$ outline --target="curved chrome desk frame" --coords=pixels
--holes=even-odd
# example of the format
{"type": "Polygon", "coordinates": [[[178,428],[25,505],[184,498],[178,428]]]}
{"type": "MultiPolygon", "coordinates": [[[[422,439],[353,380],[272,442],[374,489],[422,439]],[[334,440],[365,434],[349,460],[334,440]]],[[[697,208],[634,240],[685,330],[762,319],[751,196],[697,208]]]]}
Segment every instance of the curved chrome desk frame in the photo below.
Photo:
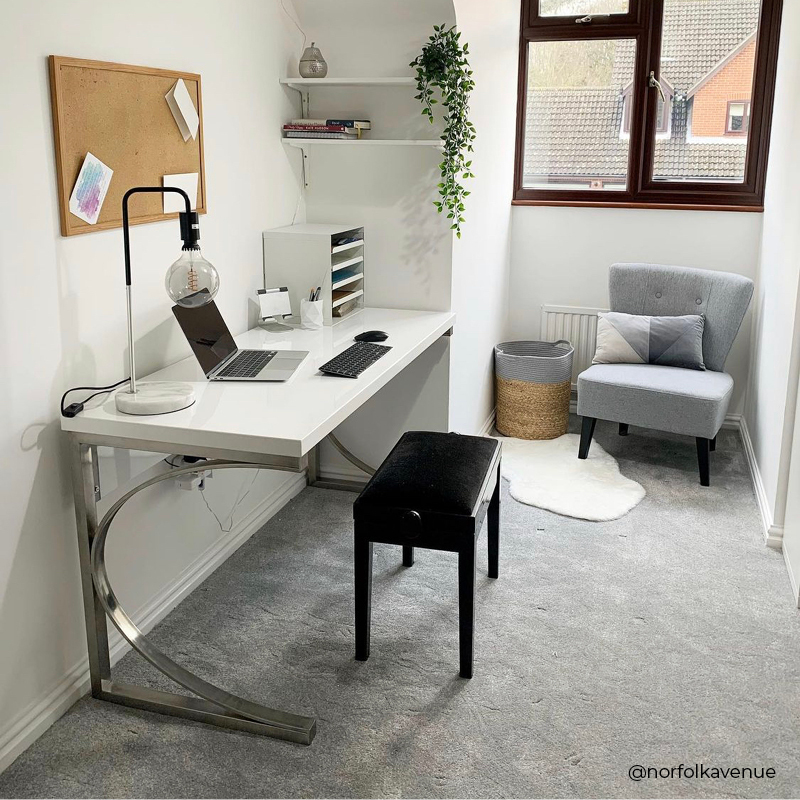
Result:
{"type": "MultiPolygon", "coordinates": [[[[80,561],[87,634],[92,695],[96,698],[123,705],[310,745],[316,733],[316,719],[264,707],[232,694],[206,681],[175,662],[151,643],[120,605],[109,581],[105,563],[105,545],[111,525],[122,507],[134,496],[145,489],[183,473],[197,472],[197,465],[172,470],[149,479],[136,486],[114,503],[98,524],[96,505],[100,495],[96,445],[160,452],[164,452],[163,446],[155,442],[121,440],[105,437],[99,439],[83,434],[70,434],[73,478],[80,561]],[[197,697],[160,691],[145,687],[118,683],[112,680],[106,614],[134,650],[162,673],[180,685],[194,693],[197,697]]],[[[308,459],[218,451],[210,455],[223,457],[203,462],[206,469],[266,469],[299,472],[307,470],[308,459]]],[[[178,448],[190,455],[203,455],[190,446],[178,448]]]]}
{"type": "MultiPolygon", "coordinates": [[[[109,580],[105,563],[105,544],[114,519],[125,504],[139,492],[177,475],[199,471],[197,465],[174,469],[143,481],[117,500],[98,523],[96,503],[100,498],[99,475],[96,451],[97,445],[165,453],[163,443],[70,433],[71,460],[92,694],[95,698],[148,711],[186,718],[223,727],[269,736],[303,744],[311,744],[316,732],[316,719],[265,707],[232,694],[202,679],[171,659],[152,644],[120,605],[109,580]],[[167,677],[194,693],[197,697],[160,691],[145,687],[119,683],[112,680],[106,615],[133,649],[167,677]]],[[[304,458],[268,456],[219,449],[202,451],[189,444],[176,448],[185,454],[216,458],[203,463],[204,469],[265,469],[306,473],[310,484],[355,492],[364,486],[361,482],[320,480],[317,471],[317,447],[304,458]]],[[[375,470],[358,459],[331,434],[331,442],[345,458],[368,474],[375,470]]]]}
{"type": "MultiPolygon", "coordinates": [[[[183,687],[241,719],[259,723],[271,727],[271,735],[297,742],[310,743],[315,733],[316,724],[314,719],[270,709],[231,694],[203,680],[172,660],[150,642],[120,605],[109,580],[105,562],[105,544],[112,522],[125,503],[138,493],[160,482],[171,479],[178,475],[197,472],[198,464],[176,469],[154,477],[138,485],[114,503],[100,522],[91,547],[91,568],[94,585],[101,604],[116,627],[135,650],[161,672],[183,687]]],[[[218,460],[210,460],[202,463],[202,469],[226,469],[249,468],[267,469],[264,465],[218,460]]]]}

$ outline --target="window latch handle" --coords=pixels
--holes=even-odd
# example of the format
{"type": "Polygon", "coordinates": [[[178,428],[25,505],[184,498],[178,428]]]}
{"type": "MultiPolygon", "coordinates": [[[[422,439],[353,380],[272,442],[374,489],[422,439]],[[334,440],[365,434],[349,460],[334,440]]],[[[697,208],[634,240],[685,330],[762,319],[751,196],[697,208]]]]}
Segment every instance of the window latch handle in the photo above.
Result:
{"type": "Polygon", "coordinates": [[[665,93],[661,84],[655,76],[654,71],[650,71],[649,75],[648,86],[651,88],[656,88],[661,99],[662,103],[666,103],[666,98],[665,93]]]}

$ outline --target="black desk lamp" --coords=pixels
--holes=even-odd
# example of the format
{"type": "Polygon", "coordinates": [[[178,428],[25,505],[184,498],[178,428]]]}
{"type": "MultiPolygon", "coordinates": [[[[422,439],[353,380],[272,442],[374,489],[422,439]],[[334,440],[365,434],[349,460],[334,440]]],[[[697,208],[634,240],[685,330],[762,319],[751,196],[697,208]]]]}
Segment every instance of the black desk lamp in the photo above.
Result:
{"type": "Polygon", "coordinates": [[[165,283],[168,294],[176,304],[186,307],[197,307],[209,302],[216,296],[219,286],[219,276],[214,266],[203,257],[198,243],[200,239],[198,213],[191,210],[191,201],[184,190],[174,187],[135,187],[126,192],[122,201],[129,357],[130,385],[128,391],[120,391],[115,395],[116,409],[123,413],[137,415],[165,414],[187,408],[196,401],[192,384],[173,382],[152,382],[137,384],[136,376],[132,314],[130,241],[128,203],[130,196],[137,193],[178,193],[184,198],[186,210],[179,215],[183,243],[181,257],[171,265],[167,273],[165,283]]]}

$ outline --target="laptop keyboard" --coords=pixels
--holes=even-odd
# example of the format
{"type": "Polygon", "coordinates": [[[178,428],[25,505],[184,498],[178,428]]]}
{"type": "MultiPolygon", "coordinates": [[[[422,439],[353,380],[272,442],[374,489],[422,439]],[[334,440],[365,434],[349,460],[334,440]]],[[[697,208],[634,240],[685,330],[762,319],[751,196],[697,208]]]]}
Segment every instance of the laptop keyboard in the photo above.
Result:
{"type": "Polygon", "coordinates": [[[214,377],[245,378],[252,378],[258,375],[260,371],[264,368],[275,355],[277,351],[253,350],[244,350],[239,352],[236,358],[214,377]]]}
{"type": "Polygon", "coordinates": [[[355,378],[389,351],[392,347],[368,342],[357,342],[319,368],[323,373],[342,377],[355,378]]]}

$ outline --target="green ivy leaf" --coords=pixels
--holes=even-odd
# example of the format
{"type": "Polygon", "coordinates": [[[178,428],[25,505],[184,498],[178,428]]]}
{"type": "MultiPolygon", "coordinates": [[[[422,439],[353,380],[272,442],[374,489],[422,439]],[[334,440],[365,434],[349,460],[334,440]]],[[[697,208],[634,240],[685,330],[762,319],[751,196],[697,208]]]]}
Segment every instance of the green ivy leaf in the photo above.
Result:
{"type": "Polygon", "coordinates": [[[461,225],[465,220],[461,213],[464,209],[463,199],[469,194],[458,181],[474,177],[470,169],[472,162],[465,159],[465,153],[473,151],[471,143],[476,137],[475,127],[469,120],[469,95],[475,85],[467,56],[469,52],[467,44],[460,44],[461,33],[454,26],[447,28],[446,24],[433,26],[434,32],[410,66],[416,70],[417,93],[415,97],[423,106],[422,113],[432,125],[434,121],[433,106],[441,104],[444,110],[442,117],[444,128],[442,136],[444,155],[439,167],[442,180],[437,186],[440,198],[433,203],[439,214],[448,211],[448,219],[452,220],[451,228],[461,239],[461,225]],[[434,89],[438,90],[440,96],[434,96],[434,89]]]}

